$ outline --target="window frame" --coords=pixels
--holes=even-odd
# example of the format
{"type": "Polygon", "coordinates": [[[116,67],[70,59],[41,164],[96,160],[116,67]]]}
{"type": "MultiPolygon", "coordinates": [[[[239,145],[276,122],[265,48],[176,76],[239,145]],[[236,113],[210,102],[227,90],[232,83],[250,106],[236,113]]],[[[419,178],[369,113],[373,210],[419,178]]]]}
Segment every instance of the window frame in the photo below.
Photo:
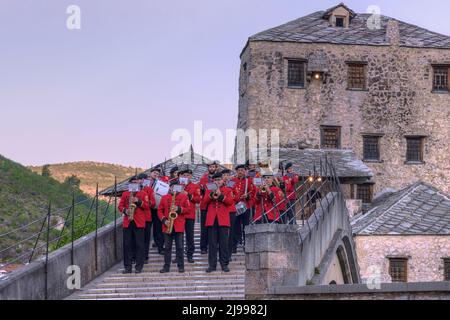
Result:
{"type": "Polygon", "coordinates": [[[362,136],[362,142],[363,146],[362,155],[362,160],[365,162],[371,162],[378,163],[382,162],[381,155],[381,138],[385,135],[383,134],[377,134],[363,133],[362,136]],[[367,138],[376,138],[377,140],[377,146],[378,158],[367,158],[366,155],[366,143],[365,143],[367,138]]]}
{"type": "Polygon", "coordinates": [[[450,258],[443,258],[443,262],[444,270],[443,268],[444,276],[444,281],[450,281],[450,258]]]}
{"type": "Polygon", "coordinates": [[[389,262],[388,271],[389,275],[391,276],[392,282],[393,283],[407,283],[408,281],[408,265],[409,259],[406,257],[388,257],[389,262]],[[402,273],[401,271],[399,272],[402,277],[401,279],[397,281],[398,278],[394,278],[397,280],[395,281],[394,282],[393,271],[393,262],[398,263],[403,263],[404,271],[402,276],[401,272],[402,273]]]}
{"type": "Polygon", "coordinates": [[[371,204],[373,200],[373,184],[371,183],[365,183],[363,184],[357,184],[356,187],[356,192],[355,196],[357,200],[362,200],[362,203],[365,204],[371,204]],[[363,187],[361,186],[368,187],[368,197],[370,198],[369,202],[365,202],[364,200],[366,200],[361,198],[363,197],[360,197],[360,187],[363,187]]]}
{"type": "Polygon", "coordinates": [[[321,125],[320,128],[320,144],[321,148],[326,149],[341,149],[341,134],[342,130],[341,126],[321,125]],[[327,147],[324,145],[325,139],[325,130],[327,130],[328,129],[336,129],[337,133],[337,147],[327,147]]]}
{"type": "Polygon", "coordinates": [[[435,93],[450,93],[450,65],[446,64],[433,64],[432,67],[432,92],[435,93]],[[436,69],[439,69],[437,68],[443,69],[447,68],[447,88],[441,89],[436,88],[435,83],[436,85],[435,79],[436,81],[436,69]]]}
{"type": "Polygon", "coordinates": [[[346,61],[347,69],[347,85],[346,90],[353,91],[368,91],[367,84],[367,67],[368,63],[364,61],[346,61]],[[355,83],[350,81],[351,77],[350,76],[351,68],[357,66],[364,68],[363,69],[363,76],[364,80],[362,88],[353,86],[351,86],[351,83],[355,83]]]}
{"type": "Polygon", "coordinates": [[[307,60],[300,58],[286,58],[287,62],[286,77],[287,88],[296,89],[305,89],[306,85],[306,74],[307,60]],[[291,84],[290,79],[290,64],[292,63],[299,63],[303,65],[302,76],[302,83],[301,85],[297,84],[291,84]]]}
{"type": "Polygon", "coordinates": [[[405,138],[406,147],[405,150],[405,164],[413,165],[418,164],[423,164],[425,163],[424,158],[425,140],[426,136],[420,135],[406,135],[405,138]],[[409,149],[408,147],[409,145],[408,140],[420,140],[419,160],[412,160],[408,159],[408,153],[409,149]]]}

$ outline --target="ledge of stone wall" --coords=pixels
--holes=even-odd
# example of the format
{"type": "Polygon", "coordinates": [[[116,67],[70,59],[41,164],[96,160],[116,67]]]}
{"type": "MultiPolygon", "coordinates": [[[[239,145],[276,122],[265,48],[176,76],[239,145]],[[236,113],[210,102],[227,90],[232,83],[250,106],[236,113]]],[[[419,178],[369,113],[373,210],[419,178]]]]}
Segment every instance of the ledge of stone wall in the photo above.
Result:
{"type": "MultiPolygon", "coordinates": [[[[117,228],[114,228],[114,221],[98,230],[97,245],[98,254],[97,269],[95,271],[95,231],[79,239],[74,242],[74,265],[80,266],[81,274],[81,286],[83,286],[109,269],[122,259],[122,219],[117,219],[117,228]],[[116,232],[117,238],[117,253],[115,253],[114,246],[114,232],[116,232]]],[[[0,300],[41,300],[45,298],[45,257],[41,257],[28,265],[14,271],[0,279],[0,300]]],[[[48,299],[62,299],[74,293],[74,290],[69,290],[66,284],[67,280],[70,275],[66,273],[67,269],[71,264],[71,244],[69,244],[49,254],[48,263],[48,299]]]]}

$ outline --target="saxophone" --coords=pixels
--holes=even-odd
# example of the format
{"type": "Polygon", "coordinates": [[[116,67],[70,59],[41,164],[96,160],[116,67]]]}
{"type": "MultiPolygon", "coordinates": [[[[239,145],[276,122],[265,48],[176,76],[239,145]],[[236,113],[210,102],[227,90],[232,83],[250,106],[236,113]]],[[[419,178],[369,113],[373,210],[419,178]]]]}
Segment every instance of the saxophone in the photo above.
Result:
{"type": "Polygon", "coordinates": [[[132,192],[130,192],[129,203],[129,210],[128,217],[130,221],[133,221],[134,219],[134,215],[136,207],[137,207],[135,203],[132,201],[134,197],[134,193],[132,192]]]}
{"type": "Polygon", "coordinates": [[[169,215],[169,225],[165,233],[170,234],[172,233],[174,225],[174,222],[178,215],[176,211],[176,192],[173,192],[171,205],[169,215]]]}

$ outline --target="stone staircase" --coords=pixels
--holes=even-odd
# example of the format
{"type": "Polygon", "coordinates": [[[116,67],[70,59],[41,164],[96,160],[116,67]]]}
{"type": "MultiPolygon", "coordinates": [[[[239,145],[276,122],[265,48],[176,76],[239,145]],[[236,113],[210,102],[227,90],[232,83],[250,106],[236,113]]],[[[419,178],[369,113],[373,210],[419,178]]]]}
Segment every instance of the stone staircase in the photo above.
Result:
{"type": "MultiPolygon", "coordinates": [[[[120,274],[123,270],[123,263],[119,264],[68,298],[73,299],[114,300],[203,300],[217,300],[230,299],[239,300],[244,299],[245,265],[245,257],[242,247],[238,248],[238,253],[234,254],[230,263],[230,272],[226,273],[222,272],[218,262],[218,271],[207,274],[205,271],[208,266],[208,254],[200,254],[199,246],[200,242],[200,225],[196,222],[195,229],[195,236],[196,252],[194,256],[195,264],[189,264],[185,258],[185,273],[179,273],[176,264],[172,264],[170,273],[160,274],[159,270],[163,267],[163,256],[158,254],[156,248],[150,248],[150,263],[144,266],[143,274],[120,274]]],[[[175,258],[175,250],[171,257],[175,258]]]]}

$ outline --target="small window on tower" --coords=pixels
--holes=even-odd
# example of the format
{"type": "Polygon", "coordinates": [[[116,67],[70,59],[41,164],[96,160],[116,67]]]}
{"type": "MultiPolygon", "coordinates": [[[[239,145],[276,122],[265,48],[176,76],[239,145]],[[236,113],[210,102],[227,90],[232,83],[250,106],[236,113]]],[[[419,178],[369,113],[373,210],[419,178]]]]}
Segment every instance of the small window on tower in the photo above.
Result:
{"type": "Polygon", "coordinates": [[[392,283],[399,282],[407,282],[407,275],[408,259],[406,258],[390,258],[389,261],[389,273],[392,279],[392,283]]]}
{"type": "Polygon", "coordinates": [[[423,157],[424,141],[424,137],[420,136],[416,137],[412,136],[413,137],[406,137],[407,148],[406,149],[406,163],[414,164],[417,163],[423,163],[423,157]]]}
{"type": "Polygon", "coordinates": [[[336,27],[340,27],[343,28],[344,26],[344,18],[342,17],[336,17],[336,27]]]}
{"type": "Polygon", "coordinates": [[[449,81],[450,73],[450,67],[448,66],[433,66],[433,91],[438,92],[449,92],[450,90],[450,85],[449,81]]]}
{"type": "Polygon", "coordinates": [[[446,258],[445,260],[444,258],[444,281],[450,281],[450,258],[446,258]]]}
{"type": "Polygon", "coordinates": [[[363,136],[363,160],[366,161],[380,161],[380,149],[379,145],[380,137],[379,135],[365,135],[367,136],[363,136]]]}
{"type": "Polygon", "coordinates": [[[321,126],[321,144],[322,148],[339,149],[340,147],[340,127],[325,126],[321,126]]]}
{"type": "Polygon", "coordinates": [[[288,87],[299,88],[303,88],[305,83],[305,62],[300,60],[288,60],[288,87]]]}
{"type": "Polygon", "coordinates": [[[366,89],[366,64],[364,63],[348,63],[348,80],[347,89],[354,90],[362,90],[366,89]]]}
{"type": "Polygon", "coordinates": [[[363,204],[369,204],[371,203],[373,198],[372,185],[370,184],[360,184],[362,185],[357,185],[357,199],[358,199],[362,200],[363,204]]]}

